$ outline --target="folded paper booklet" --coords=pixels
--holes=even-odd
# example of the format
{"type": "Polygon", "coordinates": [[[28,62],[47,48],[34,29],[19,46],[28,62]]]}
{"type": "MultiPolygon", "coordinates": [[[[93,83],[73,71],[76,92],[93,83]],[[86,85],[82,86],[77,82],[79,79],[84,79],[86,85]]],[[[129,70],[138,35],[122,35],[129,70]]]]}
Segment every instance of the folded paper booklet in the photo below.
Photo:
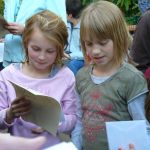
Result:
{"type": "Polygon", "coordinates": [[[133,144],[134,144],[136,150],[150,150],[150,146],[148,134],[146,126],[146,121],[144,120],[135,120],[133,121],[122,121],[110,122],[106,122],[106,126],[107,136],[108,140],[109,150],[117,150],[119,146],[120,148],[121,146],[124,150],[128,150],[130,148],[128,147],[130,143],[133,144]]]}
{"type": "Polygon", "coordinates": [[[9,32],[7,29],[6,30],[4,26],[8,23],[7,22],[4,18],[4,17],[0,15],[0,38],[4,38],[5,35],[10,33],[9,32]]]}
{"type": "Polygon", "coordinates": [[[58,126],[61,119],[62,120],[64,119],[60,118],[63,116],[61,112],[61,107],[59,103],[56,99],[53,98],[42,94],[30,89],[27,89],[17,84],[10,81],[9,81],[13,86],[15,90],[17,98],[18,97],[22,96],[24,97],[29,100],[30,100],[31,104],[31,111],[26,115],[21,117],[25,120],[33,123],[41,127],[54,135],[56,135],[58,126]]]}

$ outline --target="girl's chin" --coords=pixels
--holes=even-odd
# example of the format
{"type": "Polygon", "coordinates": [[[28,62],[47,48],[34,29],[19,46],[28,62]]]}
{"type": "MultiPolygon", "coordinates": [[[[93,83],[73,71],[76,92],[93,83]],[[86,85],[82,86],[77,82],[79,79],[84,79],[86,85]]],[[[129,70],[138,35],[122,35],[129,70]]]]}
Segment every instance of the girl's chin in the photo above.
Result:
{"type": "Polygon", "coordinates": [[[103,65],[107,63],[106,62],[101,60],[97,60],[96,62],[95,60],[95,64],[99,65],[103,65]]]}

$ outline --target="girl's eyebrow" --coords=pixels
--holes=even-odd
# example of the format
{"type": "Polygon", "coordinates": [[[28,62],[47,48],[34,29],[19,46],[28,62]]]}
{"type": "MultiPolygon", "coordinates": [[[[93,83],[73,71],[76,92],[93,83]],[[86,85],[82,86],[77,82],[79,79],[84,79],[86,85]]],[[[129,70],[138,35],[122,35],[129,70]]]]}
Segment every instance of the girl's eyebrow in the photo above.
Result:
{"type": "Polygon", "coordinates": [[[40,49],[40,47],[35,45],[31,45],[31,48],[40,49]]]}
{"type": "Polygon", "coordinates": [[[86,40],[88,39],[84,40],[84,42],[93,42],[90,40],[86,40]]]}
{"type": "MultiPolygon", "coordinates": [[[[40,48],[38,49],[42,48],[36,45],[31,45],[31,47],[40,48]]],[[[49,49],[45,49],[48,50],[56,50],[56,48],[47,48],[49,49]]]]}

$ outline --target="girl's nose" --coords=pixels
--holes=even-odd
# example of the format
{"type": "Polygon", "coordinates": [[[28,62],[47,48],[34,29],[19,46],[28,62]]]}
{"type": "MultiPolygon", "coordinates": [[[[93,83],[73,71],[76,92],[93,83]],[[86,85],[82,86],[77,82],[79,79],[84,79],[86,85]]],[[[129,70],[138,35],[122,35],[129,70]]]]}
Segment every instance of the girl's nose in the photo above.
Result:
{"type": "Polygon", "coordinates": [[[92,50],[93,54],[97,54],[101,53],[101,49],[97,47],[93,48],[93,52],[92,50]]]}
{"type": "Polygon", "coordinates": [[[42,60],[45,59],[46,55],[43,53],[42,53],[37,57],[42,60]]]}

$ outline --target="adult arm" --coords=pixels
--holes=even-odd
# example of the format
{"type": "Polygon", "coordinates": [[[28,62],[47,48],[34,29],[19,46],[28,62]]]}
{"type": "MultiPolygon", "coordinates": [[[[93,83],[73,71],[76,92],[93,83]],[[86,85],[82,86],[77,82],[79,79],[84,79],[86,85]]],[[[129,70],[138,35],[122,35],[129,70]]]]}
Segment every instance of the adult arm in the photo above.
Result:
{"type": "Polygon", "coordinates": [[[66,9],[65,0],[56,0],[50,1],[52,0],[46,0],[46,3],[47,9],[53,12],[62,18],[65,23],[66,24],[67,24],[67,20],[66,9]]]}

